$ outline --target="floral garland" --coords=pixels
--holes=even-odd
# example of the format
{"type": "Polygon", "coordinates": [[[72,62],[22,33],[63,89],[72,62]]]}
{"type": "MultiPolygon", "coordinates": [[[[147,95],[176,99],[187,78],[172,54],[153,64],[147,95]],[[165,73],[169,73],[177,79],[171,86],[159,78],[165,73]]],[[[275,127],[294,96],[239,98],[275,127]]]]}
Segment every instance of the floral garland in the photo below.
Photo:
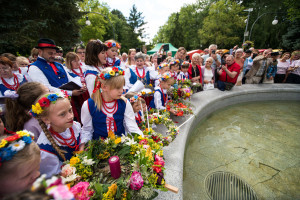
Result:
{"type": "Polygon", "coordinates": [[[178,102],[173,101],[169,101],[167,107],[166,105],[167,110],[171,110],[172,109],[174,110],[176,114],[174,115],[178,116],[182,116],[186,115],[193,114],[193,112],[191,108],[191,106],[184,105],[184,102],[176,101],[178,102]]]}
{"type": "Polygon", "coordinates": [[[124,71],[119,67],[113,67],[112,70],[111,70],[107,73],[101,73],[100,76],[101,79],[106,80],[110,79],[111,77],[115,77],[121,75],[125,75],[125,71],[124,71]]]}
{"type": "Polygon", "coordinates": [[[168,72],[166,72],[163,74],[162,75],[159,79],[162,81],[166,81],[167,79],[172,78],[171,74],[168,72]]]}
{"type": "Polygon", "coordinates": [[[65,181],[61,178],[54,176],[49,179],[46,179],[46,175],[45,174],[41,176],[33,183],[33,185],[31,189],[32,192],[41,192],[46,195],[53,198],[53,199],[74,200],[74,199],[87,200],[91,198],[94,194],[93,190],[89,189],[91,183],[87,182],[78,182],[77,184],[70,188],[69,185],[65,184],[65,181]]]}
{"type": "Polygon", "coordinates": [[[15,135],[2,139],[0,143],[0,168],[4,161],[8,161],[12,159],[15,154],[23,149],[24,149],[25,146],[31,144],[33,140],[34,136],[34,134],[25,130],[21,131],[17,131],[15,135]]]}
{"type": "Polygon", "coordinates": [[[52,103],[55,104],[58,98],[66,98],[67,96],[63,93],[56,93],[52,94],[48,94],[41,98],[36,104],[32,105],[32,109],[28,112],[34,117],[36,117],[44,111],[43,108],[49,107],[51,102],[52,103]]]}
{"type": "Polygon", "coordinates": [[[132,199],[132,197],[139,197],[139,199],[151,199],[157,196],[157,192],[153,189],[159,189],[163,191],[168,191],[165,187],[164,174],[164,164],[162,146],[163,148],[163,142],[157,142],[150,137],[145,137],[134,134],[126,136],[117,137],[112,133],[104,140],[92,140],[85,151],[79,152],[68,161],[65,164],[62,169],[62,180],[72,186],[82,180],[89,183],[89,187],[85,189],[93,192],[92,199],[132,199]],[[121,176],[117,179],[115,179],[111,176],[108,163],[108,158],[112,156],[117,156],[120,158],[121,170],[121,176]]]}
{"type": "Polygon", "coordinates": [[[115,42],[106,42],[105,45],[109,48],[115,47],[119,49],[121,48],[121,45],[119,43],[115,42]]]}
{"type": "Polygon", "coordinates": [[[182,62],[181,66],[183,65],[187,65],[191,64],[187,61],[183,61],[185,62],[182,62]]]}
{"type": "Polygon", "coordinates": [[[138,101],[140,97],[140,94],[136,95],[135,95],[129,99],[130,103],[134,103],[138,101]]]}
{"type": "Polygon", "coordinates": [[[180,62],[177,58],[176,60],[171,61],[170,60],[169,65],[173,65],[181,63],[180,62]]]}
{"type": "Polygon", "coordinates": [[[169,67],[169,64],[165,63],[160,64],[157,68],[159,71],[159,69],[163,69],[165,67],[169,67]]]}

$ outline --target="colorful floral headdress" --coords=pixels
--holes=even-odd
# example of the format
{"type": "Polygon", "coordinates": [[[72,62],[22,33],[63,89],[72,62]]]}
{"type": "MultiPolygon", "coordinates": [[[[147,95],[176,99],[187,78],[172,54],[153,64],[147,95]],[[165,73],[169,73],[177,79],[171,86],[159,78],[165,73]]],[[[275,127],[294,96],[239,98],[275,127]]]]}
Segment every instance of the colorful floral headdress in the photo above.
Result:
{"type": "Polygon", "coordinates": [[[169,64],[165,63],[160,64],[157,68],[158,70],[161,69],[165,67],[169,67],[169,64]]]}
{"type": "Polygon", "coordinates": [[[100,75],[100,78],[104,80],[107,80],[111,78],[112,77],[118,76],[121,75],[125,75],[125,71],[124,71],[119,67],[113,67],[112,70],[111,70],[108,72],[104,74],[103,71],[100,75]]]}
{"type": "Polygon", "coordinates": [[[134,96],[129,99],[130,103],[134,103],[138,101],[141,95],[139,94],[138,94],[134,96]]]}
{"type": "Polygon", "coordinates": [[[34,138],[34,134],[25,130],[21,131],[19,131],[15,133],[15,135],[10,136],[1,140],[0,145],[0,168],[4,161],[8,161],[12,159],[15,154],[23,149],[27,144],[31,144],[34,138]]]}
{"type": "Polygon", "coordinates": [[[170,60],[169,65],[176,65],[174,64],[179,63],[181,62],[177,59],[172,61],[171,62],[170,60]]]}
{"type": "Polygon", "coordinates": [[[43,97],[34,105],[32,105],[32,109],[29,111],[32,116],[35,117],[43,112],[43,108],[48,107],[49,107],[50,103],[51,103],[55,104],[58,98],[66,98],[67,96],[63,93],[56,93],[52,94],[48,94],[43,97]]]}
{"type": "Polygon", "coordinates": [[[115,42],[106,42],[105,45],[109,48],[115,47],[119,49],[121,48],[121,45],[119,43],[115,42]]]}
{"type": "Polygon", "coordinates": [[[185,61],[180,65],[186,65],[191,64],[187,61],[185,61]]]}
{"type": "Polygon", "coordinates": [[[172,78],[171,74],[168,72],[164,72],[166,73],[162,74],[162,78],[161,76],[160,79],[161,81],[165,81],[170,78],[172,78]]]}

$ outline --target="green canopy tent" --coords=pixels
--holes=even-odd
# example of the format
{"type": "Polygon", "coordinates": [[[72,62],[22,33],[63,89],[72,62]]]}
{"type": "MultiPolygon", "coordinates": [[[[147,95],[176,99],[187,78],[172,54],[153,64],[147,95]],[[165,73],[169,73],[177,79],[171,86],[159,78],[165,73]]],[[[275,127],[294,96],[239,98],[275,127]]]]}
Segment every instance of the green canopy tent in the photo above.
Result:
{"type": "Polygon", "coordinates": [[[169,51],[173,52],[172,53],[172,56],[173,58],[176,53],[178,49],[174,47],[171,43],[158,43],[154,48],[149,51],[146,52],[148,53],[146,54],[151,55],[159,51],[160,47],[165,44],[169,44],[169,51]]]}

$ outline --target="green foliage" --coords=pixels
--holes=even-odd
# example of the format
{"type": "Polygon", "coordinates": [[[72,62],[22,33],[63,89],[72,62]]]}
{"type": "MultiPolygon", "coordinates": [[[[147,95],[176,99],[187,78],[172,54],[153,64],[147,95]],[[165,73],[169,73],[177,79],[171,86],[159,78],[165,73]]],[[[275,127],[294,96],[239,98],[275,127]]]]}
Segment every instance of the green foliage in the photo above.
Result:
{"type": "Polygon", "coordinates": [[[126,18],[120,11],[115,9],[110,12],[108,5],[104,3],[100,4],[97,0],[85,0],[79,4],[79,8],[85,12],[91,22],[91,26],[86,26],[85,23],[86,19],[83,18],[79,20],[80,25],[83,27],[80,32],[81,36],[81,40],[87,43],[91,39],[99,39],[103,41],[115,38],[114,39],[121,44],[121,52],[127,52],[131,48],[140,48],[144,43],[137,37],[143,38],[144,34],[144,29],[143,27],[146,23],[142,14],[142,13],[137,11],[137,10],[134,4],[132,8],[128,20],[126,18]],[[88,13],[90,12],[97,12],[95,13],[88,13]]]}
{"type": "Polygon", "coordinates": [[[199,30],[199,35],[201,39],[202,37],[202,42],[207,46],[213,43],[218,45],[223,48],[231,48],[235,44],[240,44],[241,38],[245,24],[244,23],[245,17],[241,17],[242,12],[244,8],[238,4],[232,1],[226,0],[222,0],[215,3],[211,4],[208,16],[204,20],[202,29],[199,30]]]}
{"type": "Polygon", "coordinates": [[[290,51],[295,50],[296,50],[300,49],[300,40],[299,36],[300,26],[300,19],[296,19],[293,23],[292,22],[290,27],[288,27],[286,34],[285,33],[282,37],[282,44],[284,48],[290,51]]]}
{"type": "Polygon", "coordinates": [[[287,11],[289,20],[293,22],[293,21],[298,20],[300,19],[300,1],[298,0],[284,0],[284,5],[288,7],[287,11]]]}
{"type": "Polygon", "coordinates": [[[25,1],[21,0],[17,0],[11,1],[5,0],[0,3],[1,20],[0,23],[1,34],[0,32],[0,52],[7,52],[14,53],[18,52],[23,55],[29,55],[32,48],[37,45],[38,39],[43,37],[55,40],[56,44],[62,47],[66,51],[70,49],[79,39],[79,29],[80,27],[77,21],[83,15],[78,11],[77,4],[80,0],[46,0],[42,1],[34,0],[29,0],[25,1]]]}

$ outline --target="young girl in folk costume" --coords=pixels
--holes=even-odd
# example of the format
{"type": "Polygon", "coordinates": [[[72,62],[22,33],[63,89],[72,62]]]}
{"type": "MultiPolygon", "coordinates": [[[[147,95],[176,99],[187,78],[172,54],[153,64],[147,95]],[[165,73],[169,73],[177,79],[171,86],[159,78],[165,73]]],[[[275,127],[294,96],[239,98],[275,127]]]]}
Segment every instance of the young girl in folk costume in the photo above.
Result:
{"type": "Polygon", "coordinates": [[[143,110],[142,112],[141,110],[142,106],[141,103],[141,99],[138,94],[133,92],[130,92],[125,95],[125,96],[130,102],[132,106],[134,114],[135,114],[135,119],[138,126],[140,125],[143,120],[142,115],[143,110]]]}
{"type": "MultiPolygon", "coordinates": [[[[85,66],[81,66],[79,57],[76,53],[72,52],[68,52],[66,55],[66,62],[67,72],[74,78],[76,78],[80,79],[81,83],[82,83],[83,87],[86,87],[85,74],[86,71],[85,66]]],[[[81,122],[80,115],[81,117],[81,109],[83,102],[89,98],[89,93],[87,90],[86,92],[78,96],[72,96],[72,98],[71,102],[75,119],[77,120],[75,121],[81,122]]]]}
{"type": "Polygon", "coordinates": [[[31,116],[28,112],[31,108],[32,104],[36,101],[37,98],[44,94],[49,92],[48,88],[42,84],[37,82],[27,82],[19,87],[15,94],[6,99],[6,111],[5,115],[6,123],[6,127],[11,131],[15,131],[25,129],[33,133],[36,142],[42,130],[37,120],[31,116]]]}
{"type": "Polygon", "coordinates": [[[100,138],[104,138],[108,137],[108,134],[113,133],[116,135],[120,136],[127,133],[137,133],[142,135],[142,131],[138,128],[134,118],[134,113],[130,102],[125,99],[122,99],[121,96],[123,92],[123,87],[125,83],[124,76],[123,77],[124,72],[121,68],[113,67],[115,68],[108,67],[102,71],[96,82],[96,87],[90,99],[84,102],[81,113],[81,117],[83,125],[81,137],[81,143],[83,144],[79,149],[83,149],[85,143],[92,139],[97,140],[100,138]]]}
{"type": "Polygon", "coordinates": [[[120,44],[113,40],[107,40],[105,43],[108,49],[107,52],[106,64],[105,66],[107,67],[120,66],[121,60],[117,57],[118,55],[118,51],[121,47],[120,44]]]}
{"type": "Polygon", "coordinates": [[[128,54],[128,59],[126,64],[125,65],[126,68],[131,67],[129,66],[135,65],[135,61],[136,49],[129,49],[128,54]]]}
{"type": "Polygon", "coordinates": [[[129,89],[135,84],[137,80],[139,80],[145,85],[149,85],[151,80],[155,79],[157,75],[153,70],[150,71],[145,65],[145,54],[144,54],[140,52],[136,54],[135,59],[136,64],[135,66],[131,66],[126,70],[125,79],[126,83],[125,85],[125,89],[129,89]]]}
{"type": "Polygon", "coordinates": [[[170,71],[169,64],[165,63],[161,63],[157,68],[158,72],[158,74],[155,81],[155,86],[156,88],[159,84],[160,82],[159,78],[160,79],[162,75],[163,74],[166,72],[170,71]]]}
{"type": "Polygon", "coordinates": [[[40,151],[38,145],[33,141],[33,137],[31,133],[27,131],[19,131],[10,136],[1,136],[0,139],[0,195],[0,199],[6,196],[20,192],[30,188],[35,180],[39,177],[40,173],[39,171],[40,163],[40,151]]]}
{"type": "Polygon", "coordinates": [[[189,77],[188,71],[189,65],[190,63],[187,61],[183,61],[182,65],[181,66],[181,70],[178,74],[177,76],[177,80],[182,81],[187,80],[185,79],[189,79],[189,77]]]}
{"type": "Polygon", "coordinates": [[[27,81],[24,75],[18,73],[16,74],[13,73],[12,70],[13,63],[7,58],[2,56],[1,58],[0,56],[0,93],[0,97],[2,97],[6,95],[4,93],[7,91],[16,91],[19,87],[21,85],[27,81]]]}
{"type": "Polygon", "coordinates": [[[163,74],[160,79],[160,85],[154,88],[155,90],[154,97],[150,103],[150,110],[151,108],[160,109],[166,109],[166,107],[168,99],[167,91],[174,83],[174,79],[169,72],[167,72],[163,74]]]}
{"type": "Polygon", "coordinates": [[[36,117],[43,131],[38,138],[37,143],[41,150],[41,161],[40,170],[42,174],[47,174],[48,178],[52,175],[60,173],[62,164],[64,161],[69,160],[72,156],[74,151],[79,151],[80,135],[81,127],[80,123],[73,121],[73,114],[71,105],[69,99],[65,97],[63,93],[48,93],[48,94],[41,96],[32,107],[31,112],[32,116],[36,117]]]}
{"type": "Polygon", "coordinates": [[[90,96],[92,95],[94,89],[95,83],[96,78],[104,68],[104,66],[106,63],[106,56],[107,46],[99,40],[90,40],[87,45],[86,48],[85,60],[86,70],[86,74],[85,78],[88,91],[90,96]]]}
{"type": "Polygon", "coordinates": [[[173,60],[169,62],[170,72],[171,77],[173,77],[176,81],[177,79],[177,72],[179,69],[180,62],[177,58],[176,60],[173,60]]]}

